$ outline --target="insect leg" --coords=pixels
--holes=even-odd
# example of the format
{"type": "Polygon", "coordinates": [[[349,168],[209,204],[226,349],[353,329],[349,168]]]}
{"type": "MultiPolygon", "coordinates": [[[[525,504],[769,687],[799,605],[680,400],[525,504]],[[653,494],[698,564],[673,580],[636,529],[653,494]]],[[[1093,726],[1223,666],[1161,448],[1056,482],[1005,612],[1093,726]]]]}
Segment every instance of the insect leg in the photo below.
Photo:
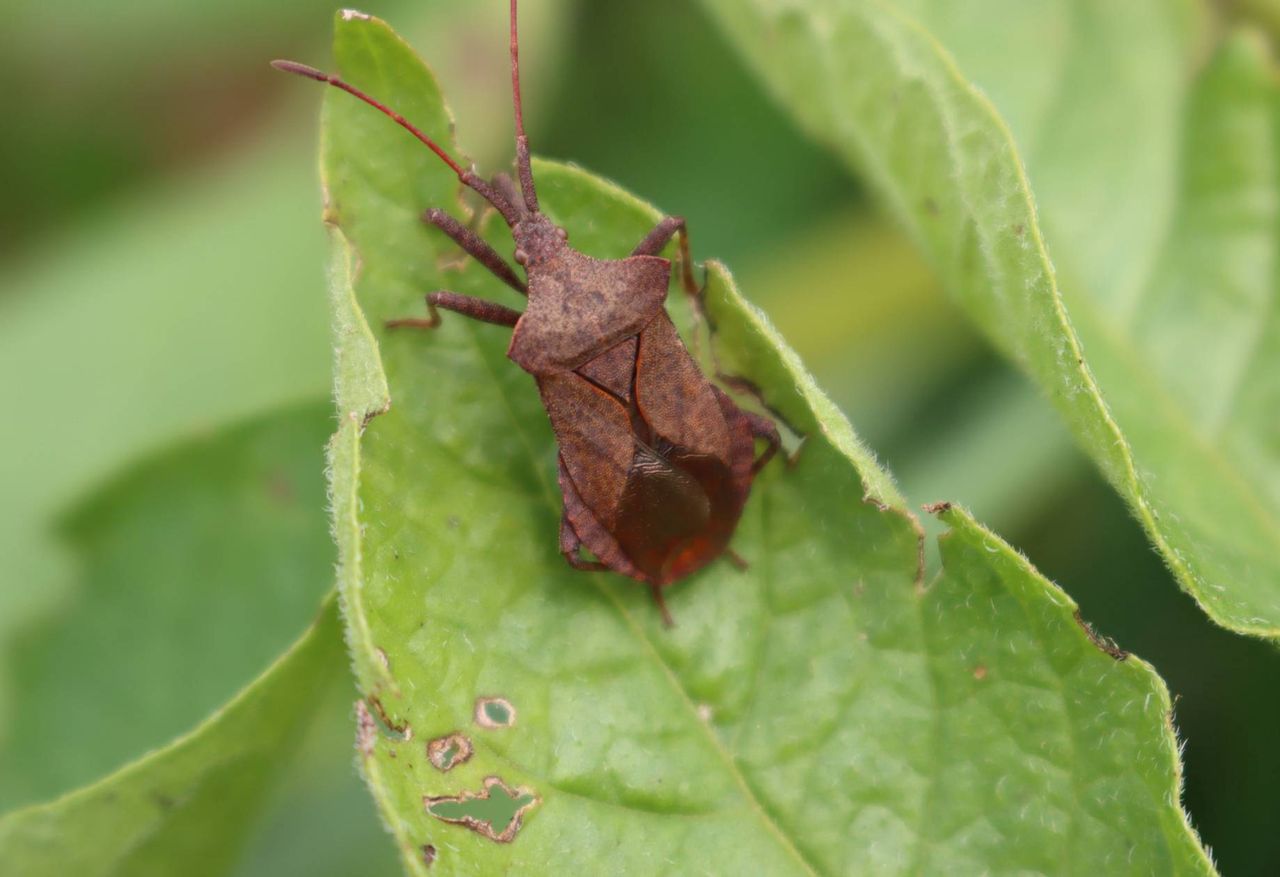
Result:
{"type": "Polygon", "coordinates": [[[662,590],[662,586],[651,582],[650,587],[652,595],[659,609],[665,626],[668,628],[674,627],[675,623],[667,605],[662,590]]]}
{"type": "Polygon", "coordinates": [[[388,329],[403,328],[433,329],[439,326],[441,321],[437,308],[455,312],[473,319],[492,324],[513,327],[521,316],[519,312],[496,303],[485,300],[446,291],[429,293],[426,298],[429,315],[427,318],[407,318],[388,320],[384,324],[388,329]]]}
{"type": "Polygon", "coordinates": [[[578,569],[596,570],[601,568],[644,581],[644,576],[623,553],[616,540],[599,521],[580,495],[561,456],[558,469],[558,480],[564,502],[561,532],[561,550],[569,564],[578,569]],[[585,545],[596,557],[601,566],[590,565],[578,555],[578,550],[585,545]],[[566,539],[566,522],[571,535],[566,539]],[[572,553],[565,553],[565,549],[572,546],[572,553]]]}
{"type": "Polygon", "coordinates": [[[510,287],[527,296],[527,285],[490,245],[477,234],[444,211],[438,208],[433,208],[426,211],[422,217],[423,221],[440,229],[464,250],[510,287]]]}
{"type": "Polygon", "coordinates": [[[571,566],[576,569],[586,571],[603,571],[609,569],[604,563],[597,561],[587,561],[581,557],[580,550],[583,544],[569,520],[567,514],[563,514],[561,519],[560,536],[560,552],[571,566]]]}
{"type": "Polygon", "coordinates": [[[597,520],[578,494],[562,458],[559,464],[559,480],[565,505],[560,528],[560,549],[567,562],[576,569],[596,571],[609,570],[647,582],[667,628],[673,626],[674,622],[665,601],[661,586],[644,576],[622,553],[616,542],[597,520]],[[595,547],[588,546],[601,560],[594,562],[584,560],[578,552],[586,544],[575,527],[582,527],[595,547]]]}
{"type": "Polygon", "coordinates": [[[634,249],[630,255],[658,255],[677,233],[680,235],[679,246],[682,285],[687,293],[696,298],[700,293],[700,288],[694,280],[686,220],[679,216],[670,216],[659,222],[634,249]]]}
{"type": "Polygon", "coordinates": [[[765,449],[752,465],[752,474],[757,473],[774,457],[781,447],[781,438],[777,427],[773,420],[745,409],[742,413],[746,420],[754,438],[763,439],[767,444],[765,449]]]}

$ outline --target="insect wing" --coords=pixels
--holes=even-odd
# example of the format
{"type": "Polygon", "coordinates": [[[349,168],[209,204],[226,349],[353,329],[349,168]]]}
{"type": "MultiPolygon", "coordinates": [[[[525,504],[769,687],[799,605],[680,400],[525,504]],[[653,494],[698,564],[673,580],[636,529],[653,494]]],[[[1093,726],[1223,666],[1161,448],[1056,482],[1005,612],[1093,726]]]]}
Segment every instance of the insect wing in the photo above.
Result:
{"type": "Polygon", "coordinates": [[[611,528],[625,487],[635,447],[629,415],[616,399],[572,372],[559,372],[538,378],[539,389],[553,428],[565,467],[583,501],[604,526],[611,528]]]}
{"type": "Polygon", "coordinates": [[[663,311],[650,322],[640,337],[635,379],[636,401],[642,416],[653,432],[672,444],[689,452],[728,461],[733,449],[728,425],[714,389],[687,351],[667,314],[663,311]]]}

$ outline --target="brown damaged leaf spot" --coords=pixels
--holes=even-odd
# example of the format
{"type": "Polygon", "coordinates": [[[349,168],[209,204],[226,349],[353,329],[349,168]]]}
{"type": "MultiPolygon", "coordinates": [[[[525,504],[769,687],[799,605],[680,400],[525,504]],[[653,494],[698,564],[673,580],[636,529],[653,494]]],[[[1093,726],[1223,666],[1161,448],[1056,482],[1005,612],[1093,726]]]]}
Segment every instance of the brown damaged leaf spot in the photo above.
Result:
{"type": "Polygon", "coordinates": [[[473,748],[469,739],[460,733],[454,733],[432,740],[427,745],[427,756],[432,765],[442,772],[446,772],[470,759],[473,753],[473,748]]]}
{"type": "Polygon", "coordinates": [[[506,728],[514,725],[516,721],[516,711],[513,705],[506,699],[499,697],[479,697],[475,703],[474,716],[475,722],[483,728],[492,729],[506,728]]]}
{"type": "Polygon", "coordinates": [[[1116,642],[1110,638],[1100,634],[1086,621],[1082,617],[1081,612],[1077,609],[1073,615],[1076,622],[1083,630],[1095,647],[1107,654],[1117,661],[1125,661],[1130,653],[1118,646],[1116,642]]]}
{"type": "Polygon", "coordinates": [[[479,794],[465,791],[455,796],[424,796],[423,803],[427,813],[445,822],[462,825],[498,843],[511,843],[519,831],[525,814],[540,802],[540,798],[530,790],[521,787],[512,789],[496,776],[489,776],[484,781],[484,788],[479,794]]]}
{"type": "Polygon", "coordinates": [[[391,407],[391,403],[388,399],[380,408],[372,409],[365,411],[362,415],[354,411],[350,413],[350,418],[358,424],[358,431],[362,434],[368,426],[370,422],[379,416],[388,412],[391,407]]]}
{"type": "Polygon", "coordinates": [[[911,526],[917,538],[917,554],[916,573],[914,581],[914,588],[918,595],[924,595],[926,588],[925,582],[926,568],[926,546],[925,541],[927,536],[917,517],[909,511],[892,505],[871,493],[866,493],[861,500],[884,513],[901,515],[911,526]]]}
{"type": "Polygon", "coordinates": [[[979,664],[973,669],[972,674],[974,679],[980,681],[984,680],[987,676],[988,672],[987,666],[979,664]]]}
{"type": "Polygon", "coordinates": [[[406,719],[398,723],[393,721],[377,695],[370,694],[366,698],[369,705],[373,710],[384,733],[389,737],[399,736],[398,742],[410,742],[413,737],[413,730],[406,719]]]}
{"type": "Polygon", "coordinates": [[[372,757],[377,738],[377,729],[375,720],[368,710],[364,700],[356,700],[355,705],[357,723],[356,746],[365,758],[372,757]]]}

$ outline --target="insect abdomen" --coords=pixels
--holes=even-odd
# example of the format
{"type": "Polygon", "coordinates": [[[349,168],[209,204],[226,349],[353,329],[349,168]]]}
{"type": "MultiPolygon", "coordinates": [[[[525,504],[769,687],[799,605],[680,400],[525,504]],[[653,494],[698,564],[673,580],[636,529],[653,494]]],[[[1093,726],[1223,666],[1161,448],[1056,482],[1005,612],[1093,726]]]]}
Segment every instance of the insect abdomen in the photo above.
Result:
{"type": "Polygon", "coordinates": [[[663,455],[647,447],[637,448],[617,512],[615,532],[619,545],[630,560],[653,582],[664,584],[685,576],[719,555],[730,538],[741,512],[741,502],[726,466],[714,457],[684,454],[677,448],[663,455]]]}

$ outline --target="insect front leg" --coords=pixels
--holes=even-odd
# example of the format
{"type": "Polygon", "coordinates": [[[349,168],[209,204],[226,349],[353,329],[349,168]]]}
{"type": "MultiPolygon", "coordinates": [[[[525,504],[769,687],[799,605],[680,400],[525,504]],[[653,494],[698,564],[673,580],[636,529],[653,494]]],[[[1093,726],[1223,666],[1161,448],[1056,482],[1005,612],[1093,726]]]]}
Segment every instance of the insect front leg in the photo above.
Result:
{"type": "Polygon", "coordinates": [[[680,216],[670,216],[659,222],[632,251],[632,256],[647,255],[654,256],[661,252],[674,236],[678,233],[680,237],[679,244],[679,255],[681,266],[681,281],[686,293],[696,298],[701,291],[693,276],[693,265],[691,257],[687,226],[684,218],[680,216]]]}
{"type": "Polygon", "coordinates": [[[428,318],[406,318],[387,320],[384,325],[389,329],[400,328],[433,329],[439,326],[441,321],[438,309],[448,310],[479,321],[503,326],[514,327],[521,315],[518,311],[490,301],[446,291],[428,293],[426,300],[429,314],[428,318]]]}
{"type": "Polygon", "coordinates": [[[440,229],[465,251],[488,269],[503,282],[524,296],[528,294],[527,285],[490,245],[477,234],[444,211],[438,208],[433,208],[426,211],[421,218],[424,222],[440,229]]]}

